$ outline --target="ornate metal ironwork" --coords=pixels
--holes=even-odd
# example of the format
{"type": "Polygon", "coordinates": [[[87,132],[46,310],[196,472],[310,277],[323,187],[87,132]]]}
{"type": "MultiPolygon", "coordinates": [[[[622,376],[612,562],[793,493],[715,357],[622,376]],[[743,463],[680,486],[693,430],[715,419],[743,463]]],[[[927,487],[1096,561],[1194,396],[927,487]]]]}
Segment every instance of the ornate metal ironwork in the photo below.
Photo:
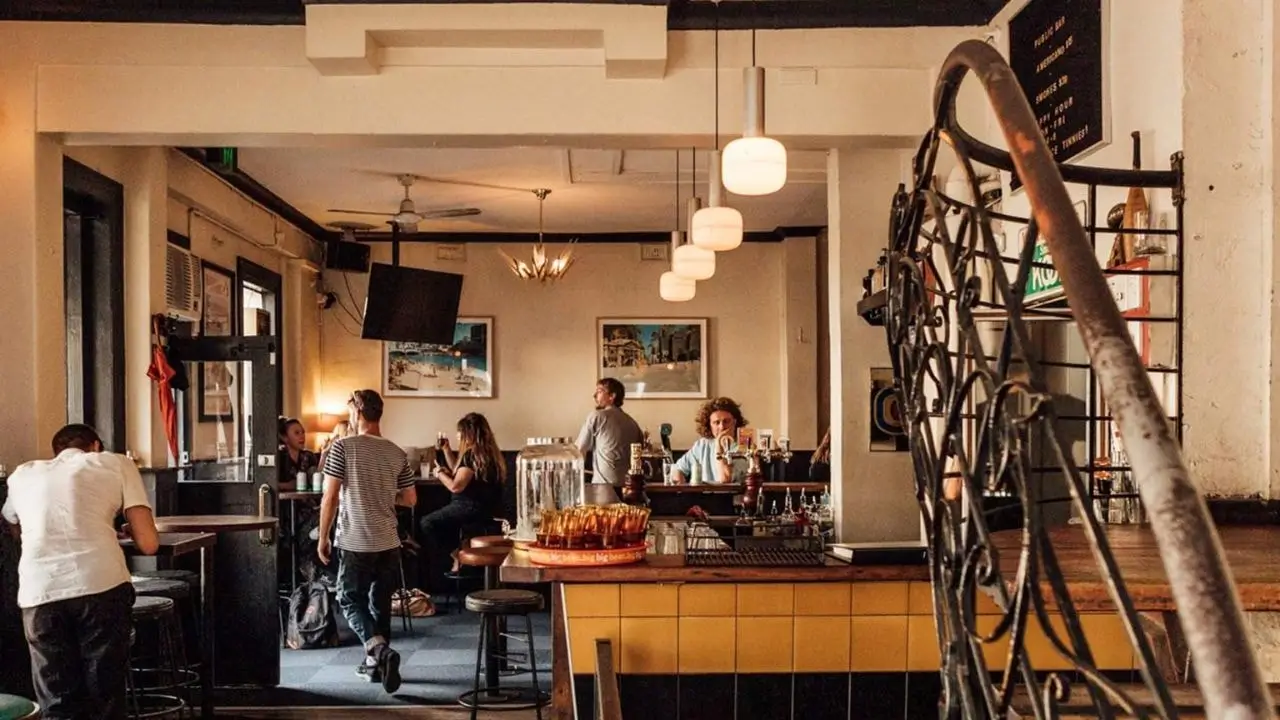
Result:
{"type": "MultiPolygon", "coordinates": [[[[959,45],[946,60],[935,93],[936,121],[915,159],[913,190],[900,192],[893,205],[886,326],[898,390],[907,413],[918,498],[927,529],[939,646],[943,661],[943,717],[952,718],[1006,717],[1020,685],[1036,718],[1056,717],[1070,688],[1081,686],[1097,716],[1177,717],[1177,709],[1156,662],[1070,444],[1061,437],[1063,419],[1026,321],[1041,311],[1025,305],[1023,295],[1032,268],[1053,268],[1060,276],[1069,308],[1057,314],[1076,323],[1109,413],[1122,440],[1164,564],[1209,717],[1271,718],[1270,700],[1253,657],[1235,590],[1204,502],[1189,479],[1175,434],[1109,289],[1092,244],[1063,180],[1085,184],[1092,201],[1098,186],[1169,188],[1178,212],[1176,263],[1181,261],[1181,157],[1172,171],[1135,171],[1059,166],[1053,161],[1030,108],[1009,67],[991,47],[973,40],[959,45]],[[1138,701],[1097,668],[1049,535],[1043,470],[1032,462],[1032,444],[1051,456],[1056,481],[1062,484],[1132,646],[1149,697],[1138,701]],[[959,127],[954,106],[958,88],[969,71],[978,77],[993,107],[1010,153],[980,142],[959,127]],[[990,211],[981,200],[979,164],[1016,172],[1023,181],[1032,216],[1022,219],[990,211]],[[992,493],[1016,498],[1021,510],[1021,547],[1017,565],[1000,561],[987,516],[992,493]],[[954,152],[974,202],[950,197],[932,183],[940,150],[946,143],[954,152]],[[1024,642],[1031,622],[1035,622],[1073,672],[1038,672],[1024,642]],[[979,629],[975,612],[976,592],[991,594],[1003,613],[994,628],[979,629]],[[1021,245],[1006,254],[994,224],[1026,222],[1027,233],[1021,245]],[[1006,666],[989,668],[982,649],[987,643],[1009,641],[1006,666]],[[1041,234],[1053,264],[1032,257],[1041,234]],[[997,330],[983,324],[995,316],[1003,323],[997,330]]],[[[1090,203],[1088,224],[1096,225],[1096,210],[1090,203]]]]}

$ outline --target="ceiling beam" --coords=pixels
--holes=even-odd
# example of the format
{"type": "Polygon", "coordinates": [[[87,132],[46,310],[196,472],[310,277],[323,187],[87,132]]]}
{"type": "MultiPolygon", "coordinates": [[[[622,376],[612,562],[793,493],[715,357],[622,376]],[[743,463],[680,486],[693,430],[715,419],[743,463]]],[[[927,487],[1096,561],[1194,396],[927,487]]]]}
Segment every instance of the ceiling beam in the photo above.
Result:
{"type": "MultiPolygon", "coordinates": [[[[517,244],[538,242],[539,234],[535,232],[426,232],[400,233],[396,239],[388,232],[356,232],[356,239],[361,242],[374,243],[389,243],[397,239],[401,242],[412,243],[425,243],[432,242],[448,244],[475,243],[489,244],[494,243],[517,244]]],[[[671,243],[671,231],[653,231],[581,233],[543,233],[542,238],[543,243],[556,244],[574,243],[585,244],[637,244],[644,243],[667,244],[671,243]]],[[[823,228],[819,226],[783,226],[771,231],[751,231],[744,233],[744,242],[780,242],[790,237],[815,237],[823,228]]]]}
{"type": "MultiPolygon", "coordinates": [[[[575,0],[581,4],[669,5],[668,28],[672,30],[711,30],[719,23],[721,29],[784,29],[856,27],[975,26],[987,25],[1004,4],[1006,0],[759,0],[716,4],[707,0],[593,0],[575,0]]],[[[177,23],[234,25],[305,25],[305,5],[416,4],[485,4],[512,0],[400,0],[203,0],[186,3],[158,3],[154,0],[29,0],[19,3],[0,3],[0,20],[102,22],[177,23]]],[[[568,0],[541,0],[545,2],[564,2],[568,0]]]]}

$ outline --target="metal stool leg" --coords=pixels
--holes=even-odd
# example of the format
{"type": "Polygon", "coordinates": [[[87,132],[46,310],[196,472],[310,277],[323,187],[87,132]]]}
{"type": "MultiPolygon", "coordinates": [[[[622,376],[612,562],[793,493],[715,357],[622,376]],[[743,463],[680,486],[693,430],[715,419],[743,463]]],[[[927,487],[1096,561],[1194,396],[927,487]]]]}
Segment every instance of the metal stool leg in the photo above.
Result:
{"type": "Polygon", "coordinates": [[[535,649],[532,622],[530,615],[526,613],[525,618],[529,664],[531,674],[535,707],[536,720],[542,720],[541,710],[542,704],[542,696],[538,679],[536,650],[535,649]]]}
{"type": "Polygon", "coordinates": [[[481,662],[486,659],[485,655],[487,630],[487,614],[482,614],[481,619],[477,655],[474,678],[470,720],[477,720],[478,710],[480,703],[480,688],[481,662]]]}

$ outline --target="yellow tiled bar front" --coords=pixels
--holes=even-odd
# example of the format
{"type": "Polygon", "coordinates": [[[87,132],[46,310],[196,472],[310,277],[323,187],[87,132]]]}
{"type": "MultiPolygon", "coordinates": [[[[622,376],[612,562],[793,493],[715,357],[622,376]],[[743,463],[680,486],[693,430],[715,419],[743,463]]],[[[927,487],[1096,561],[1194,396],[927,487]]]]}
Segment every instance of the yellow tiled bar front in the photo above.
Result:
{"type": "MultiPolygon", "coordinates": [[[[932,594],[927,582],[837,582],[833,583],[795,583],[581,584],[564,586],[573,673],[582,674],[594,672],[594,639],[604,637],[613,640],[620,671],[627,674],[800,673],[933,671],[938,668],[938,649],[932,614],[932,594]]],[[[1108,614],[1083,614],[1082,624],[1099,668],[1115,670],[1134,668],[1133,656],[1118,617],[1108,614]]],[[[1068,663],[1056,653],[1044,632],[1030,621],[1026,643],[1037,669],[1065,669],[1068,663]]],[[[978,630],[989,633],[998,622],[996,605],[985,598],[978,598],[978,630]]],[[[990,668],[1004,664],[1007,641],[983,647],[990,668]]],[[[1053,628],[1066,640],[1060,621],[1053,628]]]]}

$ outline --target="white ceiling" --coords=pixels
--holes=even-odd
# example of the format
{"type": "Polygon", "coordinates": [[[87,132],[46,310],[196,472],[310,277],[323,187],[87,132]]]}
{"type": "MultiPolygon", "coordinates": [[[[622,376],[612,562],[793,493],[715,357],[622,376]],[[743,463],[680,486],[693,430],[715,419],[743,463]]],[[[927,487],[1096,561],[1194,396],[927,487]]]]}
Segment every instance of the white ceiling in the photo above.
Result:
{"type": "MultiPolygon", "coordinates": [[[[395,176],[403,173],[504,188],[480,187],[419,180],[411,190],[418,212],[456,207],[475,207],[484,211],[480,216],[422,222],[420,232],[536,232],[539,205],[531,189],[551,188],[545,207],[546,232],[586,233],[645,231],[670,231],[675,223],[676,187],[674,182],[676,154],[673,150],[600,150],[555,148],[427,149],[242,148],[239,167],[321,225],[342,219],[382,224],[386,218],[329,213],[329,207],[395,212],[403,192],[395,176]]],[[[772,230],[780,226],[826,225],[826,160],[823,152],[795,151],[790,152],[788,184],[777,194],[754,199],[726,194],[726,203],[741,210],[748,230],[772,230]]],[[[690,195],[690,150],[681,152],[680,188],[682,227],[685,222],[684,203],[690,195]]],[[[707,153],[699,151],[696,158],[698,195],[707,200],[707,153]]]]}

